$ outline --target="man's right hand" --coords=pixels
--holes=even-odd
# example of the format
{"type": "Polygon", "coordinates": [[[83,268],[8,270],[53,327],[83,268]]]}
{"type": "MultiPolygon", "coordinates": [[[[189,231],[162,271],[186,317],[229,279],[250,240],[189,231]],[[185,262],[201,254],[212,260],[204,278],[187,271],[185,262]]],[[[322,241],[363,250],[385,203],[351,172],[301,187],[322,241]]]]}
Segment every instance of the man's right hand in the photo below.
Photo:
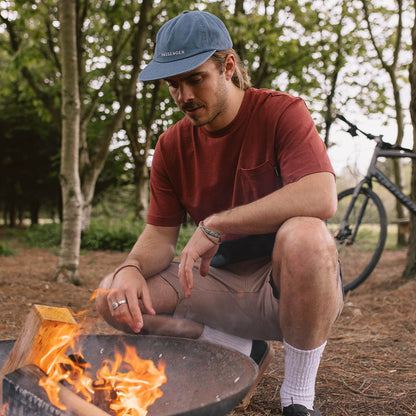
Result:
{"type": "Polygon", "coordinates": [[[134,333],[139,333],[143,326],[143,313],[147,313],[151,315],[157,314],[153,308],[147,283],[145,279],[138,269],[133,266],[127,266],[118,272],[114,277],[111,285],[106,297],[110,313],[113,319],[123,326],[126,325],[131,328],[134,333]]]}

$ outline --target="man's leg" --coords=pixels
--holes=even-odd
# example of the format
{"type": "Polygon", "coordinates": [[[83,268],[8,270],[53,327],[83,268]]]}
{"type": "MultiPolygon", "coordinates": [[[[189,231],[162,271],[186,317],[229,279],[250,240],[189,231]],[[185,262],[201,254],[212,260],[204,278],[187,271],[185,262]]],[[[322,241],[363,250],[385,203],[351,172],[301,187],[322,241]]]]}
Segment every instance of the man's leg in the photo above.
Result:
{"type": "MultiPolygon", "coordinates": [[[[205,340],[232,348],[238,350],[246,355],[250,355],[252,347],[252,341],[226,333],[194,321],[187,319],[181,319],[173,316],[179,301],[178,295],[175,289],[161,277],[157,275],[150,278],[147,282],[153,306],[157,315],[151,315],[144,313],[144,308],[142,304],[140,306],[143,313],[143,326],[141,334],[157,335],[189,338],[205,340]]],[[[133,332],[128,326],[115,320],[111,315],[106,297],[106,292],[110,287],[112,279],[112,275],[107,275],[101,283],[96,301],[97,310],[109,324],[116,328],[125,332],[133,332]]]]}
{"type": "MultiPolygon", "coordinates": [[[[279,317],[285,351],[285,377],[281,389],[282,408],[286,408],[292,404],[302,405],[309,409],[313,409],[315,390],[315,381],[321,357],[331,328],[339,313],[342,303],[342,289],[339,275],[336,249],[335,245],[323,222],[317,219],[304,217],[296,217],[285,222],[278,231],[273,254],[273,282],[279,297],[279,317]]],[[[297,415],[288,411],[284,414],[297,415]]]]}

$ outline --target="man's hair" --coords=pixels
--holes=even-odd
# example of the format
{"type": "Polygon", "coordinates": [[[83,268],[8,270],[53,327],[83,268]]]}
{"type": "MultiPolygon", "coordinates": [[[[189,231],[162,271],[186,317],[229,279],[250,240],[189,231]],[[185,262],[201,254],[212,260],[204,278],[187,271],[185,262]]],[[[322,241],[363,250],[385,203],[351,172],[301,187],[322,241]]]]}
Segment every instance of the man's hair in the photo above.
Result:
{"type": "Polygon", "coordinates": [[[240,89],[244,91],[251,87],[251,83],[247,72],[243,65],[241,60],[239,56],[236,51],[232,48],[229,49],[215,52],[210,59],[212,59],[221,73],[223,72],[224,68],[223,66],[225,62],[227,56],[231,54],[235,57],[236,64],[235,71],[232,78],[232,82],[240,89]]]}

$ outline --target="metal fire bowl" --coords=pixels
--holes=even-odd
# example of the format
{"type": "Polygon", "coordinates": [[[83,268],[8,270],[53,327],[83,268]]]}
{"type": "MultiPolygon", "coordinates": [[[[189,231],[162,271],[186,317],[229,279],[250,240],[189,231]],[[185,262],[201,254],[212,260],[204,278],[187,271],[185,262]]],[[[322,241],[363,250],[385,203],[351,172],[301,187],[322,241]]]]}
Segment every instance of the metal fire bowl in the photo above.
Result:
{"type": "MultiPolygon", "coordinates": [[[[206,342],[188,339],[156,336],[132,335],[88,335],[82,342],[82,352],[87,362],[91,363],[93,375],[100,366],[103,360],[107,358],[113,358],[115,348],[123,351],[123,343],[135,346],[139,357],[143,359],[151,359],[156,365],[160,360],[164,361],[167,382],[160,387],[164,394],[148,410],[148,416],[221,416],[225,415],[240,403],[254,383],[257,375],[257,367],[253,360],[239,352],[206,342]]],[[[13,345],[13,341],[2,341],[0,345],[0,364],[3,365],[13,345]]]]}

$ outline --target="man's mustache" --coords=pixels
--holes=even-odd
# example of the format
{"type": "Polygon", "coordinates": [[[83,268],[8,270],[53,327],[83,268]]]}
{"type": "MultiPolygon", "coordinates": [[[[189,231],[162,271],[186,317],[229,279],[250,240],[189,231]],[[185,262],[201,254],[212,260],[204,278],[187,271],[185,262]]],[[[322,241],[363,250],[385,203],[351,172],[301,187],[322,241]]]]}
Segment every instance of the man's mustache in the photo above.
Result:
{"type": "Polygon", "coordinates": [[[186,102],[188,103],[181,104],[180,109],[183,111],[191,111],[199,107],[202,107],[203,105],[202,103],[194,102],[186,102]]]}

